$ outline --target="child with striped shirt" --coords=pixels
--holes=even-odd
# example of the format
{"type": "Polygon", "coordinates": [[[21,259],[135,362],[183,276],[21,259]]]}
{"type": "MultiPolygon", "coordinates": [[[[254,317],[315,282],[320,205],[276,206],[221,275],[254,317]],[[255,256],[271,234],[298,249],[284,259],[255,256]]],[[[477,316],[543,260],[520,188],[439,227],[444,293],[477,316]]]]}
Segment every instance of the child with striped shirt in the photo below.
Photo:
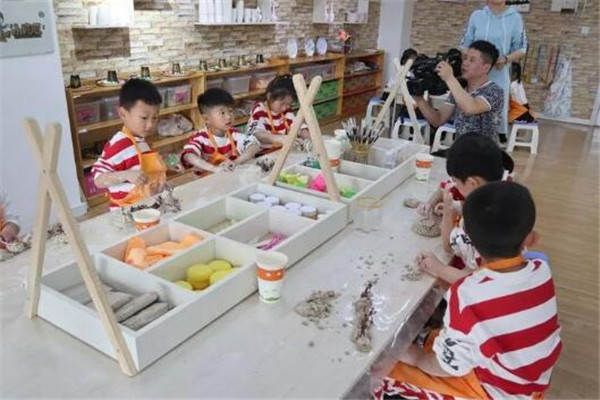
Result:
{"type": "Polygon", "coordinates": [[[436,256],[429,252],[419,254],[419,264],[423,270],[432,275],[441,279],[450,284],[467,275],[480,266],[481,258],[465,231],[460,208],[456,204],[458,198],[460,205],[473,190],[489,182],[501,181],[503,178],[506,161],[500,148],[490,137],[474,133],[470,133],[461,136],[453,144],[447,154],[446,170],[452,180],[444,185],[442,202],[443,206],[442,217],[442,241],[445,250],[454,254],[455,258],[450,265],[443,264],[436,256]]]}
{"type": "Polygon", "coordinates": [[[465,228],[483,260],[481,268],[455,282],[446,293],[447,306],[442,329],[429,335],[423,346],[411,345],[374,393],[374,398],[439,399],[540,399],[549,385],[552,370],[557,361],[562,348],[553,280],[547,263],[540,259],[524,259],[521,254],[524,247],[533,245],[538,238],[533,230],[536,212],[532,197],[526,187],[510,182],[487,183],[467,196],[463,209],[465,228]]]}
{"type": "Polygon", "coordinates": [[[197,103],[206,125],[192,136],[185,146],[181,157],[183,165],[187,168],[194,168],[199,171],[217,172],[222,171],[231,171],[238,165],[252,159],[260,147],[257,140],[253,137],[242,133],[233,128],[234,115],[233,114],[234,98],[225,90],[214,88],[208,90],[198,97],[197,103]]]}
{"type": "Polygon", "coordinates": [[[166,180],[166,166],[158,153],[152,151],[144,139],[155,133],[159,115],[159,110],[162,99],[156,87],[150,82],[140,79],[131,79],[123,85],[120,92],[118,114],[124,125],[122,129],[114,135],[104,147],[102,154],[92,167],[95,185],[99,188],[108,188],[110,201],[109,205],[111,209],[132,205],[146,197],[160,192],[166,180]]]}
{"type": "MultiPolygon", "coordinates": [[[[283,75],[275,78],[270,82],[266,90],[266,101],[262,102],[257,102],[254,107],[247,125],[247,133],[256,137],[260,141],[262,148],[281,147],[285,142],[286,136],[289,132],[295,116],[292,110],[292,104],[297,98],[291,75],[283,75]]],[[[309,138],[309,133],[306,125],[303,125],[298,136],[301,140],[309,138]]]]}

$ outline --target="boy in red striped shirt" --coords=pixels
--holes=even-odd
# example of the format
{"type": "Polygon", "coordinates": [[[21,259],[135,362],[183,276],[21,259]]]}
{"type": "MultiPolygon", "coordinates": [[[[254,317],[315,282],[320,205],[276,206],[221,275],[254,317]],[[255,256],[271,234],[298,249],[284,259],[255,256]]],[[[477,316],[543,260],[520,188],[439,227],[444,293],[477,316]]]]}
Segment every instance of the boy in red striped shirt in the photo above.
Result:
{"type": "MultiPolygon", "coordinates": [[[[292,104],[297,98],[291,75],[283,75],[275,78],[270,82],[266,90],[266,101],[262,102],[257,102],[253,108],[250,118],[247,125],[247,133],[256,137],[260,141],[262,148],[269,148],[273,146],[280,147],[285,144],[286,136],[289,132],[295,116],[292,110],[292,104]]],[[[298,138],[302,140],[308,139],[310,135],[306,124],[303,124],[299,133],[298,138]]]]}
{"type": "Polygon", "coordinates": [[[538,239],[533,229],[535,221],[535,205],[528,190],[519,184],[508,182],[497,182],[487,184],[477,189],[467,197],[463,209],[466,230],[484,261],[480,269],[454,283],[446,294],[448,304],[442,329],[435,335],[430,335],[422,348],[412,344],[374,394],[375,398],[389,398],[395,396],[408,399],[539,399],[549,385],[552,370],[562,349],[554,286],[549,266],[541,259],[524,259],[521,254],[524,247],[531,245],[538,239]]]}
{"type": "Polygon", "coordinates": [[[445,250],[455,255],[449,266],[445,264],[430,252],[422,253],[419,257],[419,265],[430,275],[437,277],[450,284],[467,275],[479,267],[482,259],[465,232],[461,215],[462,202],[472,191],[489,182],[501,181],[506,161],[501,150],[493,140],[486,136],[474,133],[469,133],[462,136],[455,141],[447,154],[446,170],[451,179],[451,184],[445,186],[443,193],[442,241],[445,250]],[[462,200],[457,207],[456,194],[460,195],[462,200]]]}
{"type": "Polygon", "coordinates": [[[197,103],[205,121],[206,126],[195,133],[186,144],[181,157],[183,165],[187,168],[194,168],[200,171],[216,172],[221,171],[231,171],[238,165],[252,159],[260,147],[256,138],[242,133],[233,128],[234,115],[233,114],[234,98],[225,90],[215,88],[208,90],[198,97],[197,103]]]}
{"type": "MultiPolygon", "coordinates": [[[[157,153],[151,152],[149,145],[145,142],[145,138],[155,133],[159,112],[160,105],[162,101],[161,95],[153,84],[145,80],[139,79],[131,79],[124,84],[120,92],[118,113],[124,125],[121,131],[117,132],[104,147],[102,154],[92,167],[95,185],[99,188],[108,188],[110,200],[109,207],[113,209],[142,200],[136,196],[133,200],[132,195],[136,187],[149,187],[149,171],[142,171],[141,159],[145,157],[161,167],[161,160],[157,153]]],[[[151,195],[162,190],[161,184],[157,183],[153,188],[147,195],[151,195]]]]}

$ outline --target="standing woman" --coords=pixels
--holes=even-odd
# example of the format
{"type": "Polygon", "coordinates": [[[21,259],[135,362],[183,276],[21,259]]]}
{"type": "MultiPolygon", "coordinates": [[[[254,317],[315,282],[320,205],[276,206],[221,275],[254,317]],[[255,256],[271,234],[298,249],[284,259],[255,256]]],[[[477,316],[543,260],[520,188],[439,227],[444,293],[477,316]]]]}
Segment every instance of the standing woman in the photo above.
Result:
{"type": "Polygon", "coordinates": [[[490,80],[499,85],[504,90],[504,108],[501,115],[498,127],[498,132],[502,141],[506,141],[506,134],[508,130],[508,124],[507,120],[510,88],[510,66],[512,62],[518,62],[527,52],[527,39],[523,19],[514,7],[506,5],[506,0],[488,0],[487,6],[472,13],[460,44],[461,49],[466,50],[474,41],[483,40],[490,42],[496,46],[500,55],[495,67],[489,73],[490,80]]]}

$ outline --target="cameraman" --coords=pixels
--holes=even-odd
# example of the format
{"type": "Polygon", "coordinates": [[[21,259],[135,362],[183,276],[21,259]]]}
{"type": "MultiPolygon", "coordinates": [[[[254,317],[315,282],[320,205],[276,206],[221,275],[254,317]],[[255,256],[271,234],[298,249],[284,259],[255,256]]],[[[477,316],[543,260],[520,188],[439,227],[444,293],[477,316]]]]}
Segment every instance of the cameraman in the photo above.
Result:
{"type": "Polygon", "coordinates": [[[451,66],[445,61],[440,62],[436,67],[436,72],[449,88],[450,94],[447,100],[438,110],[434,110],[428,102],[421,96],[415,96],[414,98],[420,110],[430,124],[437,127],[441,126],[449,120],[454,112],[454,125],[458,136],[468,132],[477,132],[491,137],[498,143],[498,136],[497,127],[503,105],[504,97],[503,90],[495,83],[489,80],[488,74],[498,58],[498,51],[494,45],[486,41],[475,41],[469,47],[463,59],[461,71],[462,77],[466,82],[467,86],[465,91],[454,75],[451,66]]]}

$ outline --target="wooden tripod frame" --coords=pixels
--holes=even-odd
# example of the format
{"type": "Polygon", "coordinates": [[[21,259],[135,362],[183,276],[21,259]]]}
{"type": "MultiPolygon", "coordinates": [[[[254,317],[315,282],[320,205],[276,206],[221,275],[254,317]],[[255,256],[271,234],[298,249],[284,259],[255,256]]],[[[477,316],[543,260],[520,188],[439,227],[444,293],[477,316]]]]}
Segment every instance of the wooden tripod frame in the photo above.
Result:
{"type": "Polygon", "coordinates": [[[118,325],[113,311],[107,301],[103,287],[91,257],[81,235],[78,224],[71,212],[64,189],[56,170],[60,145],[61,129],[60,124],[52,124],[48,126],[46,136],[42,137],[39,125],[35,119],[29,118],[24,121],[25,132],[40,171],[40,180],[32,247],[32,261],[28,277],[26,315],[31,319],[37,316],[40,296],[40,284],[46,247],[46,234],[48,227],[51,206],[53,202],[76,257],[78,266],[84,282],[106,332],[113,343],[117,360],[123,373],[129,376],[135,376],[138,372],[118,325]]]}
{"type": "Polygon", "coordinates": [[[327,186],[327,191],[332,201],[340,202],[340,193],[330,166],[328,157],[323,140],[322,134],[313,106],[313,102],[322,82],[322,78],[319,76],[313,78],[307,91],[305,80],[302,75],[298,74],[293,76],[293,81],[300,106],[290,130],[286,141],[267,180],[268,184],[274,185],[287,158],[303,122],[306,121],[310,134],[313,145],[319,157],[320,166],[325,178],[327,186]]]}

